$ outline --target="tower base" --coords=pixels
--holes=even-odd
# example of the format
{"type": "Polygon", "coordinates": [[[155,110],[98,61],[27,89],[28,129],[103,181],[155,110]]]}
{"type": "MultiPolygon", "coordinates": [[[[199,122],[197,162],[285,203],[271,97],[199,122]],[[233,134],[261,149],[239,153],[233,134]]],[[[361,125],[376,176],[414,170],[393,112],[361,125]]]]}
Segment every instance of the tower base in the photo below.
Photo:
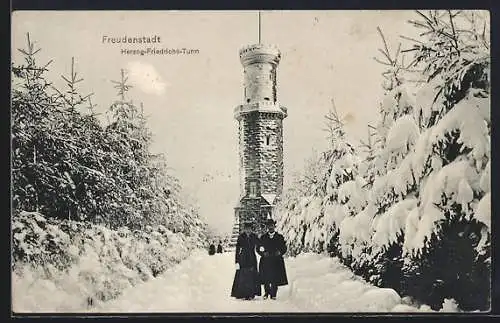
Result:
{"type": "MultiPolygon", "coordinates": [[[[267,219],[272,218],[274,213],[274,205],[270,203],[264,196],[253,198],[244,198],[240,200],[237,207],[235,207],[235,224],[233,228],[233,234],[237,240],[237,238],[242,229],[242,224],[246,222],[251,223],[253,232],[259,237],[266,232],[266,227],[265,223],[267,219]]],[[[266,198],[273,197],[272,201],[274,202],[274,194],[267,194],[266,198]]]]}

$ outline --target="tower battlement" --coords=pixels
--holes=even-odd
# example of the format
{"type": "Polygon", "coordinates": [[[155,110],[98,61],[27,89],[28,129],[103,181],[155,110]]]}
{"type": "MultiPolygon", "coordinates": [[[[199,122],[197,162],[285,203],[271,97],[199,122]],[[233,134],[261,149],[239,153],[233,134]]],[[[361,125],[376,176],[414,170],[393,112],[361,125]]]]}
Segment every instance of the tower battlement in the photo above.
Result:
{"type": "Polygon", "coordinates": [[[240,60],[244,67],[245,66],[256,63],[269,63],[274,65],[278,64],[281,58],[281,53],[277,47],[278,46],[267,44],[255,44],[242,47],[239,52],[240,60]]]}

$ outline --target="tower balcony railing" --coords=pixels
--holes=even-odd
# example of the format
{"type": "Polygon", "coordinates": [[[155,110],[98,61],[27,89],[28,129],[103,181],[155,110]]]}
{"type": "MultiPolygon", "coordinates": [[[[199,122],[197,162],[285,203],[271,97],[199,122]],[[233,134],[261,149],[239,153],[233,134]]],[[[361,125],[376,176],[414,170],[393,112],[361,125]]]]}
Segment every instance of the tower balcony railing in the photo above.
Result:
{"type": "Polygon", "coordinates": [[[265,101],[257,102],[239,105],[234,109],[234,118],[238,119],[244,114],[255,111],[280,114],[284,119],[287,115],[287,111],[286,107],[281,106],[278,102],[265,101]]]}

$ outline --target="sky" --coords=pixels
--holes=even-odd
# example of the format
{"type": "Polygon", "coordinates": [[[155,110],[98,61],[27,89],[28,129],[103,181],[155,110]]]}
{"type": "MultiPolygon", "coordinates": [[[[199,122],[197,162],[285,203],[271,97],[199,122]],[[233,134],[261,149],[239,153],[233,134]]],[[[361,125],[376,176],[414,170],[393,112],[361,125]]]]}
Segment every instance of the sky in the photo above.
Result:
{"type": "MultiPolygon", "coordinates": [[[[75,58],[77,72],[84,79],[80,87],[83,94],[94,93],[93,102],[97,104],[97,112],[104,112],[117,96],[111,80],[119,80],[121,69],[127,69],[132,87],[128,95],[137,103],[142,102],[153,137],[153,151],[165,153],[169,165],[182,184],[185,193],[198,204],[202,218],[213,228],[222,233],[229,232],[233,227],[234,210],[239,194],[237,123],[232,110],[243,101],[243,70],[238,54],[240,47],[258,43],[258,11],[23,11],[16,11],[12,17],[12,58],[15,63],[22,61],[16,48],[25,48],[27,32],[41,51],[37,54],[40,64],[52,60],[48,77],[57,85],[62,84],[61,74],[68,75],[71,67],[71,57],[75,58]],[[121,49],[145,49],[149,47],[194,50],[189,54],[125,55],[121,49]],[[124,37],[159,37],[161,42],[154,44],[117,44],[105,40],[124,37]]],[[[353,11],[263,11],[261,15],[261,42],[277,45],[283,55],[278,68],[278,101],[289,110],[284,123],[284,176],[285,188],[289,185],[293,174],[303,168],[305,160],[314,152],[327,149],[324,115],[330,110],[332,98],[340,115],[344,117],[349,138],[356,144],[358,140],[366,138],[368,124],[376,120],[380,100],[383,94],[382,84],[384,67],[372,58],[381,56],[378,50],[383,45],[376,26],[384,32],[391,51],[395,51],[401,35],[414,36],[416,31],[406,20],[416,18],[414,11],[353,11]]]]}

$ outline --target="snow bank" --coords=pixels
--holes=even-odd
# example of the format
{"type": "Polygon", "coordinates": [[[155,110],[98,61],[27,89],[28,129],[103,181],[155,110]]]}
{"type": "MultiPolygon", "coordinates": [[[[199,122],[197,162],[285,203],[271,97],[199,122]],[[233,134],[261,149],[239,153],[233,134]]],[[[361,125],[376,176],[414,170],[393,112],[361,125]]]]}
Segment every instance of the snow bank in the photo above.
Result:
{"type": "Polygon", "coordinates": [[[68,290],[68,287],[62,287],[57,285],[52,280],[39,278],[44,274],[33,268],[24,268],[22,274],[12,273],[12,304],[14,312],[63,312],[76,311],[87,307],[86,296],[79,287],[75,290],[68,290]]]}
{"type": "Polygon", "coordinates": [[[168,268],[184,259],[197,244],[196,239],[189,239],[180,233],[174,233],[162,227],[156,228],[149,228],[148,232],[137,231],[132,232],[126,228],[113,231],[101,226],[71,221],[57,222],[51,219],[46,219],[39,213],[24,212],[13,217],[13,254],[14,258],[13,271],[13,310],[17,312],[47,312],[74,311],[116,298],[125,289],[151,279],[168,268]]]}
{"type": "Polygon", "coordinates": [[[392,289],[375,287],[356,276],[336,258],[329,258],[317,255],[313,256],[306,253],[293,258],[287,259],[286,263],[290,284],[287,288],[291,288],[287,296],[283,296],[283,301],[291,303],[301,310],[309,312],[418,312],[422,310],[417,307],[405,304],[397,292],[392,289]]]}

